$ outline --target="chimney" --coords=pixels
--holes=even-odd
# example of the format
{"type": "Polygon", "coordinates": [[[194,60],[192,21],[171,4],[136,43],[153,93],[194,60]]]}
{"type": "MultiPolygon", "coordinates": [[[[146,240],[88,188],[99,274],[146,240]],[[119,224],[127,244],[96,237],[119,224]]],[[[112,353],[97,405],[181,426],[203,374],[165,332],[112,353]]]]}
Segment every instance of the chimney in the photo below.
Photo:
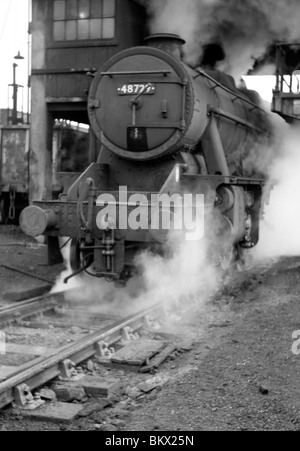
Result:
{"type": "Polygon", "coordinates": [[[187,42],[182,39],[179,35],[166,33],[156,33],[158,34],[153,34],[145,39],[144,41],[147,46],[153,47],[162,50],[171,54],[180,60],[182,55],[182,46],[187,42]]]}

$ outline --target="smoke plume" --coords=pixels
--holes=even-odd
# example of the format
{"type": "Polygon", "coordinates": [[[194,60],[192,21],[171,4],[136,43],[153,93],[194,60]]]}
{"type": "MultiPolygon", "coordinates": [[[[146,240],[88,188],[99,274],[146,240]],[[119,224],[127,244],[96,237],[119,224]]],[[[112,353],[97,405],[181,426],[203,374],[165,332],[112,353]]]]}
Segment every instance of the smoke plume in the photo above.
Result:
{"type": "Polygon", "coordinates": [[[295,42],[300,41],[300,0],[184,0],[135,0],[145,6],[149,15],[151,32],[166,32],[180,34],[187,42],[185,49],[187,62],[198,65],[201,59],[203,46],[217,42],[221,44],[226,54],[226,58],[221,68],[237,78],[244,74],[253,67],[254,60],[264,55],[268,47],[276,41],[295,42]]]}

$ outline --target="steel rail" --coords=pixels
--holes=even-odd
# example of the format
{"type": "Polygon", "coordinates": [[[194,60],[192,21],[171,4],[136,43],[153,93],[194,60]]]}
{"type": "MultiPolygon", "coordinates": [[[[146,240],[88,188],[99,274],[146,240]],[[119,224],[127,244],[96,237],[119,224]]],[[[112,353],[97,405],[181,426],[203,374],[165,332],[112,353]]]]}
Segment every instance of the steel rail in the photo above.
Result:
{"type": "Polygon", "coordinates": [[[12,403],[15,398],[15,389],[22,384],[26,384],[31,391],[47,383],[61,374],[61,364],[66,360],[71,360],[76,365],[98,354],[100,343],[104,341],[111,343],[115,343],[122,339],[122,330],[129,326],[135,331],[142,327],[145,317],[156,312],[161,312],[161,306],[157,304],[149,308],[125,319],[118,321],[111,325],[90,334],[90,335],[70,344],[51,352],[51,355],[41,357],[25,364],[14,372],[7,376],[7,379],[0,383],[0,409],[12,403]]]}
{"type": "Polygon", "coordinates": [[[19,273],[28,277],[30,277],[41,281],[46,283],[50,285],[54,285],[55,281],[45,278],[35,274],[30,273],[30,272],[19,269],[19,268],[4,264],[0,265],[5,269],[15,272],[19,273]]]}
{"type": "Polygon", "coordinates": [[[4,307],[0,308],[0,326],[11,323],[15,322],[20,319],[26,317],[39,314],[43,312],[48,311],[61,304],[65,302],[64,296],[66,293],[66,291],[62,291],[64,292],[51,293],[21,302],[20,302],[8,307],[4,307]]]}

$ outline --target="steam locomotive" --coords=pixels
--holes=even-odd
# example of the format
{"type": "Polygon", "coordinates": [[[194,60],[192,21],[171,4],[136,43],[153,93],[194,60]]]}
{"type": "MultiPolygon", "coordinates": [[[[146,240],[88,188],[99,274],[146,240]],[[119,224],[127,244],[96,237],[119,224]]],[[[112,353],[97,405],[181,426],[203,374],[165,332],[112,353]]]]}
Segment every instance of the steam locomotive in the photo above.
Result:
{"type": "MultiPolygon", "coordinates": [[[[254,247],[259,241],[259,224],[263,201],[264,177],[246,163],[248,158],[254,151],[258,154],[270,137],[270,128],[267,115],[262,108],[257,94],[244,88],[238,89],[230,76],[217,71],[192,68],[182,62],[182,47],[185,42],[177,35],[157,34],[145,39],[145,46],[131,48],[115,55],[96,73],[89,92],[88,109],[91,126],[102,145],[97,163],[93,163],[81,175],[66,193],[61,194],[59,200],[37,201],[21,213],[20,224],[23,231],[32,236],[45,235],[49,237],[66,236],[71,237],[71,265],[75,273],[92,268],[93,275],[111,280],[125,279],[132,273],[136,255],[145,249],[161,250],[168,239],[170,231],[163,227],[163,217],[168,214],[173,225],[178,215],[176,201],[167,206],[159,203],[160,196],[182,196],[188,193],[204,195],[204,234],[210,245],[213,257],[225,266],[240,250],[254,247]],[[159,217],[154,227],[150,226],[150,215],[153,221],[153,213],[159,217]],[[130,220],[134,217],[139,227],[130,226],[130,220]]],[[[193,217],[196,208],[194,197],[190,205],[193,217]]]]}

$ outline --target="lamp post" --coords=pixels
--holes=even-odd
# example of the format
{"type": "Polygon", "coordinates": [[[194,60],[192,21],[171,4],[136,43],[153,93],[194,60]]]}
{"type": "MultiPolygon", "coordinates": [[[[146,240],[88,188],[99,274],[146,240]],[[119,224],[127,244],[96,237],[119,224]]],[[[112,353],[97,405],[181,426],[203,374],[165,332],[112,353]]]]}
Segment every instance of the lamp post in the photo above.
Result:
{"type": "MultiPolygon", "coordinates": [[[[17,84],[16,77],[16,69],[18,66],[14,61],[13,66],[13,84],[11,85],[13,88],[13,99],[12,120],[12,125],[17,125],[18,123],[18,88],[23,86],[17,84]]],[[[22,57],[19,50],[17,55],[13,58],[16,60],[24,60],[24,59],[23,55],[22,57]]]]}

